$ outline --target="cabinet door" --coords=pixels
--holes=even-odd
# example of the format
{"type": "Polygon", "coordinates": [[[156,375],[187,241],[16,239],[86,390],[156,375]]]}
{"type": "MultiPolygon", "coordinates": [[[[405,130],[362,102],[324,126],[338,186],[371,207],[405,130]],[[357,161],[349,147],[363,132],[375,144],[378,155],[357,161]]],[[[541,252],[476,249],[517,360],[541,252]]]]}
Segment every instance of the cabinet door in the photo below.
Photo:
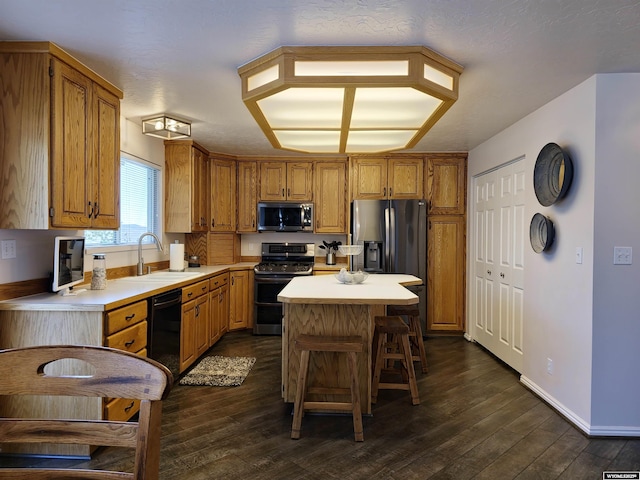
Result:
{"type": "Polygon", "coordinates": [[[428,229],[427,306],[427,332],[452,332],[460,333],[464,331],[465,279],[465,216],[431,216],[428,221],[428,229]]]}
{"type": "Polygon", "coordinates": [[[92,186],[91,163],[90,123],[92,88],[91,80],[65,64],[54,59],[51,64],[53,69],[52,111],[52,137],[51,180],[53,216],[51,220],[51,226],[56,227],[91,228],[93,202],[91,195],[92,186]]]}
{"type": "Polygon", "coordinates": [[[228,284],[225,284],[220,288],[220,292],[218,300],[218,309],[219,331],[221,338],[228,330],[228,323],[230,308],[229,292],[229,288],[228,284]]]}
{"type": "Polygon", "coordinates": [[[287,179],[287,184],[286,199],[292,201],[311,201],[313,198],[312,182],[313,174],[313,162],[295,162],[295,163],[286,163],[287,179]]]}
{"type": "Polygon", "coordinates": [[[182,319],[180,333],[180,364],[179,369],[181,373],[196,360],[196,344],[195,340],[196,332],[196,301],[192,300],[182,305],[182,319]]]}
{"type": "Polygon", "coordinates": [[[120,132],[119,126],[120,110],[119,98],[98,85],[94,85],[94,126],[92,130],[95,137],[94,141],[92,195],[94,206],[92,221],[92,228],[118,229],[120,225],[120,132]]]}
{"type": "Polygon", "coordinates": [[[255,161],[238,161],[238,176],[237,219],[237,232],[257,232],[256,222],[257,206],[257,165],[255,161]]]}
{"type": "Polygon", "coordinates": [[[315,233],[346,233],[346,163],[342,162],[317,162],[315,166],[314,179],[314,183],[315,199],[314,203],[315,209],[315,233]]]}
{"type": "Polygon", "coordinates": [[[280,201],[286,199],[286,177],[287,173],[286,168],[286,163],[282,162],[260,162],[260,200],[265,201],[280,201]]]}
{"type": "Polygon", "coordinates": [[[165,222],[165,231],[172,232],[190,233],[192,229],[192,216],[198,216],[192,213],[193,180],[191,144],[187,142],[175,142],[165,143],[165,157],[164,188],[165,206],[164,210],[165,222]]]}
{"type": "Polygon", "coordinates": [[[229,320],[228,329],[233,330],[245,328],[249,327],[249,311],[252,307],[252,302],[249,298],[249,271],[236,271],[230,273],[230,280],[229,320]]]}
{"type": "Polygon", "coordinates": [[[421,199],[424,195],[424,163],[423,159],[407,158],[390,158],[388,165],[388,197],[394,199],[421,199]]]}
{"type": "Polygon", "coordinates": [[[383,199],[387,198],[387,162],[385,158],[355,158],[352,165],[353,173],[353,199],[383,199]]]}
{"type": "Polygon", "coordinates": [[[426,158],[427,164],[427,197],[429,205],[429,214],[464,214],[466,206],[466,153],[454,156],[429,156],[426,158]]]}
{"type": "Polygon", "coordinates": [[[196,344],[196,357],[198,357],[208,350],[210,337],[209,330],[210,322],[209,307],[210,307],[208,294],[203,294],[195,300],[195,328],[196,332],[195,336],[196,344]]]}
{"type": "Polygon", "coordinates": [[[210,203],[211,216],[210,231],[215,232],[232,232],[236,230],[236,162],[232,160],[210,159],[211,182],[210,203]]]}
{"type": "Polygon", "coordinates": [[[192,232],[209,231],[208,221],[209,215],[209,177],[208,160],[207,155],[198,149],[192,149],[193,158],[192,195],[192,232]]]}

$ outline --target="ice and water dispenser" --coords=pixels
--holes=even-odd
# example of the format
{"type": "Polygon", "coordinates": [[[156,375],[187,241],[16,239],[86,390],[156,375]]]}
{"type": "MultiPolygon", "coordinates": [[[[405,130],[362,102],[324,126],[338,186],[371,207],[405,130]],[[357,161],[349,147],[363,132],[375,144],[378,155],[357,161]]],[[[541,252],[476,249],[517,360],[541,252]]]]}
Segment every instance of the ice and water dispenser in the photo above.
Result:
{"type": "Polygon", "coordinates": [[[384,243],[380,241],[364,241],[364,270],[370,272],[383,272],[383,259],[384,253],[382,249],[384,243]]]}

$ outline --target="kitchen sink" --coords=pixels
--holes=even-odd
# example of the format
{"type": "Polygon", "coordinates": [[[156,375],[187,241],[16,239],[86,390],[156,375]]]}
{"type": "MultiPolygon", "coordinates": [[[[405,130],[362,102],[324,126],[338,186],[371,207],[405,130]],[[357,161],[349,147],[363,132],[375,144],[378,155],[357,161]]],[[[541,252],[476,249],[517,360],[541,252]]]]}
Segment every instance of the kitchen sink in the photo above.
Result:
{"type": "Polygon", "coordinates": [[[119,281],[139,283],[152,282],[158,282],[181,281],[196,278],[204,274],[201,272],[181,272],[162,271],[140,276],[123,277],[125,278],[118,279],[119,281]]]}

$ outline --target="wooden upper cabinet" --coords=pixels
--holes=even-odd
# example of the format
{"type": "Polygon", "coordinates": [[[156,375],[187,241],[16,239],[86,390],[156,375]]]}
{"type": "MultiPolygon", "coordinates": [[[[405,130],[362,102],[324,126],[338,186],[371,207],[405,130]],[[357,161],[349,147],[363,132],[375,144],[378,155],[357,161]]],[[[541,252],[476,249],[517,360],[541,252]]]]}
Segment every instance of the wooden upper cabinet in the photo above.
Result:
{"type": "Polygon", "coordinates": [[[120,111],[119,98],[100,86],[94,84],[93,88],[96,112],[94,130],[97,134],[95,149],[93,171],[93,197],[97,203],[92,224],[93,228],[118,229],[120,225],[120,136],[119,123],[120,111]]]}
{"type": "Polygon", "coordinates": [[[236,195],[237,191],[236,182],[236,160],[222,159],[212,157],[209,162],[211,175],[210,198],[210,213],[211,217],[210,226],[210,231],[215,232],[227,232],[236,230],[236,195]]]}
{"type": "Polygon", "coordinates": [[[4,134],[0,144],[0,184],[6,185],[0,207],[0,229],[46,229],[50,228],[81,229],[98,228],[119,229],[120,115],[121,91],[86,67],[54,44],[47,42],[0,42],[0,101],[4,134]]]}
{"type": "Polygon", "coordinates": [[[354,199],[383,199],[387,198],[387,162],[386,158],[354,158],[352,165],[352,186],[354,199]]]}
{"type": "Polygon", "coordinates": [[[286,200],[295,201],[311,201],[313,198],[312,182],[313,174],[313,162],[292,162],[287,164],[287,189],[286,200]]]}
{"type": "Polygon", "coordinates": [[[256,217],[257,213],[257,163],[254,161],[238,161],[237,168],[237,184],[238,188],[237,205],[237,232],[257,232],[257,227],[256,217]]]}
{"type": "Polygon", "coordinates": [[[313,162],[287,162],[265,161],[260,163],[260,194],[259,199],[262,201],[312,201],[312,193],[313,162]]]}
{"type": "Polygon", "coordinates": [[[409,158],[390,158],[388,165],[388,195],[390,199],[419,199],[424,198],[424,163],[423,159],[409,158]]]}
{"type": "Polygon", "coordinates": [[[209,183],[208,154],[192,140],[171,140],[165,142],[165,231],[187,233],[208,231],[209,227],[209,183]]]}
{"type": "Polygon", "coordinates": [[[354,199],[418,199],[424,197],[424,162],[422,158],[387,157],[357,157],[352,159],[352,190],[354,199]]]}
{"type": "Polygon", "coordinates": [[[444,154],[430,155],[426,157],[428,203],[429,207],[428,213],[432,215],[445,215],[464,214],[466,210],[466,177],[467,153],[456,153],[454,154],[444,154]]]}
{"type": "Polygon", "coordinates": [[[317,162],[315,165],[314,180],[315,206],[315,233],[346,233],[346,211],[347,207],[346,182],[346,162],[317,162]]]}

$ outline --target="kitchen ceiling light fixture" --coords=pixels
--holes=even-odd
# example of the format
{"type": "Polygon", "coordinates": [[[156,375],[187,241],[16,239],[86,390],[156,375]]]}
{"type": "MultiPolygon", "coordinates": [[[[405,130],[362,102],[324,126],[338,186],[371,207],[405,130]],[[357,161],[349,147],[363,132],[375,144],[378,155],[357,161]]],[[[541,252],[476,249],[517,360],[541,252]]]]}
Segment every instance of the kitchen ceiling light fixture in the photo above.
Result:
{"type": "Polygon", "coordinates": [[[164,114],[147,118],[142,120],[142,130],[144,134],[160,138],[173,140],[176,139],[187,138],[191,136],[191,123],[187,121],[174,118],[164,114]]]}
{"type": "Polygon", "coordinates": [[[370,153],[412,148],[457,100],[459,79],[464,67],[423,46],[334,46],[328,47],[306,46],[288,47],[281,47],[238,68],[242,83],[242,99],[274,148],[311,153],[370,153]]]}

